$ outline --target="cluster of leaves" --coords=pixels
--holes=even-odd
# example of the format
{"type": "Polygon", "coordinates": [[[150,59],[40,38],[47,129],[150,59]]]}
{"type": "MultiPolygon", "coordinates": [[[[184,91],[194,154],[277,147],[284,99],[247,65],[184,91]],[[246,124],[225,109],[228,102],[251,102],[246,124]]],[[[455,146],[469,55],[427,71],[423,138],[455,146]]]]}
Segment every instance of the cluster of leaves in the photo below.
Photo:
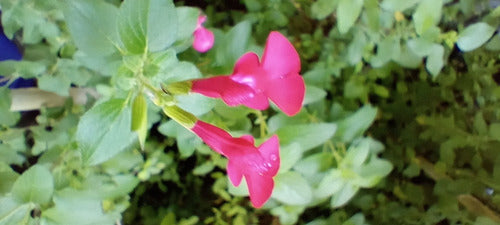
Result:
{"type": "Polygon", "coordinates": [[[500,181],[500,115],[499,62],[500,36],[495,28],[499,26],[500,11],[495,1],[397,0],[245,0],[229,4],[216,0],[207,1],[202,5],[209,19],[205,26],[214,25],[215,45],[207,54],[200,54],[190,48],[199,9],[185,6],[189,1],[173,3],[169,0],[45,0],[0,0],[5,35],[18,39],[24,51],[23,61],[0,61],[0,74],[15,78],[36,78],[39,89],[69,97],[75,87],[86,88],[98,98],[89,97],[86,104],[75,104],[70,97],[63,106],[42,109],[36,112],[10,112],[12,91],[0,88],[0,224],[272,224],[307,223],[311,225],[326,224],[493,224],[498,221],[500,181]],[[271,200],[260,210],[253,210],[248,203],[246,185],[232,186],[223,171],[228,161],[211,150],[185,128],[163,116],[161,110],[141,94],[143,84],[158,88],[163,84],[215,74],[230,74],[237,58],[247,51],[262,52],[262,43],[271,29],[288,35],[302,58],[302,70],[307,86],[305,107],[296,117],[288,117],[275,109],[259,112],[243,107],[229,108],[220,101],[196,95],[179,96],[172,100],[185,110],[236,135],[249,133],[264,140],[268,134],[275,133],[280,137],[281,166],[271,200]]]}

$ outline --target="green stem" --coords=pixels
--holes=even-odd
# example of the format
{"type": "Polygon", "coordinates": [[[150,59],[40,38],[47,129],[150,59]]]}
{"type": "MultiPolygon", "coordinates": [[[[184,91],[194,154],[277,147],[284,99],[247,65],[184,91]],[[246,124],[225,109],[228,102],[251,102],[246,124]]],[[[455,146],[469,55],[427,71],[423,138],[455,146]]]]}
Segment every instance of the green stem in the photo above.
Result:
{"type": "Polygon", "coordinates": [[[265,118],[261,111],[257,110],[253,111],[258,118],[257,121],[259,122],[260,128],[260,136],[261,138],[266,137],[267,130],[267,126],[265,118]]]}

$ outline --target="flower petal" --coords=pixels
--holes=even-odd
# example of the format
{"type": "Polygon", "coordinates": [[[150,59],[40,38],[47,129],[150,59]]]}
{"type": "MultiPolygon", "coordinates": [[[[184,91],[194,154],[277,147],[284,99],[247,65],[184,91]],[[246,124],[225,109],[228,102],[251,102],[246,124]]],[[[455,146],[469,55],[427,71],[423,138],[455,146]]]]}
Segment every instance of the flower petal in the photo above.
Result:
{"type": "Polygon", "coordinates": [[[299,56],[292,44],[279,32],[274,31],[269,34],[264,51],[262,59],[262,64],[264,69],[272,78],[276,78],[285,76],[289,74],[299,74],[301,65],[299,56]]]}
{"type": "Polygon", "coordinates": [[[213,47],[214,43],[214,36],[213,32],[203,27],[200,27],[194,31],[193,36],[194,36],[193,47],[196,51],[203,53],[207,51],[213,47]]]}
{"type": "Polygon", "coordinates": [[[227,166],[226,171],[227,169],[227,173],[231,182],[234,186],[239,186],[241,182],[243,175],[240,168],[237,166],[239,165],[234,162],[235,161],[229,160],[227,166]]]}
{"type": "Polygon", "coordinates": [[[215,126],[211,124],[206,123],[200,120],[199,119],[191,130],[205,142],[209,146],[215,151],[220,154],[225,155],[224,150],[228,148],[229,143],[232,139],[231,135],[222,129],[215,126]]]}
{"type": "Polygon", "coordinates": [[[263,157],[266,161],[267,166],[270,167],[269,171],[266,175],[272,176],[276,175],[278,171],[280,166],[279,145],[279,140],[277,135],[274,135],[265,142],[259,146],[258,150],[263,157]]]}
{"type": "Polygon", "coordinates": [[[260,65],[258,55],[252,52],[249,52],[240,57],[237,61],[234,68],[233,74],[241,74],[239,73],[247,74],[251,74],[255,72],[253,71],[256,71],[260,65]]]}
{"type": "Polygon", "coordinates": [[[281,79],[279,78],[275,79],[272,83],[279,84],[279,88],[274,88],[272,87],[266,88],[266,94],[287,116],[292,116],[298,113],[301,109],[305,94],[305,86],[303,78],[298,74],[293,74],[289,76],[281,79]]]}
{"type": "Polygon", "coordinates": [[[216,76],[214,77],[196,80],[194,80],[191,90],[193,92],[201,94],[209,97],[220,98],[229,106],[235,106],[243,104],[244,105],[251,108],[261,110],[266,109],[269,105],[267,98],[263,93],[257,93],[250,86],[233,81],[229,76],[216,76]]]}
{"type": "Polygon", "coordinates": [[[269,199],[272,193],[274,186],[274,182],[272,178],[267,176],[262,176],[258,174],[249,174],[244,176],[247,182],[250,198],[251,203],[254,207],[259,208],[269,199]]]}

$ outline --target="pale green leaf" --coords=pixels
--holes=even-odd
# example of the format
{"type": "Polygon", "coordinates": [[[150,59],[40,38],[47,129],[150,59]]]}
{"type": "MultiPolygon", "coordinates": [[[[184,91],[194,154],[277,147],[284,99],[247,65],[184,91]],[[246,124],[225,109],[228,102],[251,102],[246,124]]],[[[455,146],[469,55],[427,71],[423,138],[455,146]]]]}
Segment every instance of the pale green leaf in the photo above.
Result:
{"type": "Polygon", "coordinates": [[[339,4],[337,9],[338,27],[340,33],[346,33],[353,26],[360,14],[363,6],[363,0],[339,0],[339,4]]]}
{"type": "Polygon", "coordinates": [[[413,20],[417,34],[422,35],[429,29],[434,26],[438,24],[441,18],[441,13],[443,2],[443,0],[422,0],[419,4],[413,16],[413,20]]]}
{"type": "Polygon", "coordinates": [[[273,193],[272,198],[276,199],[286,204],[291,205],[307,205],[312,199],[312,192],[311,188],[305,179],[298,173],[291,171],[285,173],[279,174],[275,177],[275,185],[273,193]]]}
{"type": "Polygon", "coordinates": [[[383,0],[382,4],[381,2],[381,7],[385,10],[391,11],[394,12],[399,11],[403,11],[412,7],[417,4],[420,0],[383,0]]]}
{"type": "Polygon", "coordinates": [[[434,78],[439,74],[444,65],[444,47],[438,44],[434,44],[431,51],[428,56],[426,62],[426,68],[429,72],[434,78]]]}
{"type": "Polygon", "coordinates": [[[302,152],[299,144],[295,143],[291,144],[281,148],[280,151],[280,167],[279,169],[280,173],[285,172],[291,169],[295,163],[299,161],[302,155],[302,152]]]}
{"type": "Polygon", "coordinates": [[[325,18],[333,12],[338,3],[338,0],[319,0],[314,2],[311,6],[311,13],[313,17],[320,20],[325,18]]]}
{"type": "Polygon", "coordinates": [[[479,22],[468,26],[463,30],[459,34],[457,42],[457,46],[463,51],[471,51],[479,47],[488,41],[495,31],[495,28],[483,22],[479,22]]]}
{"type": "Polygon", "coordinates": [[[339,121],[338,126],[338,130],[335,136],[344,142],[348,142],[359,136],[363,135],[364,132],[368,129],[375,119],[375,117],[377,114],[377,108],[370,105],[365,105],[360,109],[353,114],[343,120],[339,121]]]}
{"type": "Polygon", "coordinates": [[[42,215],[42,219],[45,223],[60,224],[85,225],[94,224],[114,224],[120,217],[119,215],[105,214],[102,208],[102,201],[89,196],[90,193],[83,193],[73,189],[67,188],[55,193],[54,198],[54,206],[43,211],[42,215]]]}
{"type": "Polygon", "coordinates": [[[306,105],[310,103],[316,102],[321,100],[327,95],[326,91],[322,89],[315,86],[310,85],[306,85],[306,91],[303,103],[303,105],[306,105]]]}
{"type": "Polygon", "coordinates": [[[148,50],[152,52],[163,50],[170,46],[176,40],[177,24],[177,18],[175,8],[171,0],[127,0],[120,6],[118,24],[118,30],[122,41],[127,51],[133,54],[141,54],[148,50]]]}
{"type": "Polygon", "coordinates": [[[345,183],[343,187],[333,196],[330,203],[331,207],[336,208],[341,206],[345,204],[351,199],[352,199],[359,189],[359,187],[355,186],[354,185],[349,183],[345,183]]]}
{"type": "Polygon", "coordinates": [[[315,124],[291,125],[282,127],[276,132],[280,139],[280,144],[285,144],[298,143],[300,146],[302,151],[306,151],[318,146],[322,144],[332,137],[335,133],[337,129],[337,125],[332,123],[319,123],[315,124]]]}
{"type": "Polygon", "coordinates": [[[322,179],[317,188],[314,192],[315,197],[320,198],[325,198],[330,196],[341,190],[342,187],[344,186],[345,182],[341,175],[341,171],[336,169],[333,169],[322,179]]]}
{"type": "Polygon", "coordinates": [[[36,206],[32,203],[22,204],[15,200],[12,196],[0,198],[0,225],[27,224],[30,218],[31,218],[30,213],[33,208],[36,206]]]}
{"type": "Polygon", "coordinates": [[[61,5],[64,13],[66,23],[75,43],[80,50],[90,55],[105,56],[117,51],[118,42],[118,35],[116,25],[118,10],[115,6],[104,1],[98,0],[64,0],[61,5]],[[92,34],[92,38],[88,37],[92,34]]]}
{"type": "Polygon", "coordinates": [[[0,124],[7,126],[12,126],[16,124],[20,117],[20,114],[17,112],[12,112],[10,111],[11,103],[11,96],[10,91],[8,88],[4,87],[0,87],[0,99],[2,99],[0,102],[0,124]]]}
{"type": "Polygon", "coordinates": [[[39,204],[47,203],[51,200],[54,189],[54,179],[50,171],[46,167],[39,165],[35,165],[31,167],[20,176],[13,185],[12,189],[12,193],[15,198],[23,202],[27,203],[31,202],[39,204]]]}
{"type": "Polygon", "coordinates": [[[78,125],[76,136],[76,138],[79,143],[79,148],[84,162],[93,165],[98,164],[107,160],[122,151],[134,141],[134,134],[130,131],[131,123],[131,111],[125,104],[125,99],[112,99],[95,106],[83,115],[78,125]]]}

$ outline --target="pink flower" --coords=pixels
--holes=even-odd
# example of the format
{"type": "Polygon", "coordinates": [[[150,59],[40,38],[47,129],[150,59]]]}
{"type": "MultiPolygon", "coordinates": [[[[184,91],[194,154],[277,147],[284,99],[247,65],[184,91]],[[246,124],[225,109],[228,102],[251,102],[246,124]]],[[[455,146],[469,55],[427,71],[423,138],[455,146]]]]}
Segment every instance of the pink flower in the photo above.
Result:
{"type": "Polygon", "coordinates": [[[276,135],[273,136],[257,148],[254,144],[254,140],[252,136],[247,135],[237,138],[232,137],[229,133],[217,127],[199,120],[198,120],[191,129],[196,134],[209,146],[214,150],[228,158],[227,171],[230,180],[233,185],[238,186],[241,182],[243,176],[245,177],[250,195],[250,199],[254,207],[259,208],[270,198],[274,185],[273,177],[277,174],[280,165],[279,150],[279,141],[276,135]]]}
{"type": "Polygon", "coordinates": [[[209,97],[220,98],[229,106],[244,105],[254,109],[263,110],[269,107],[268,98],[272,101],[286,114],[290,116],[294,115],[300,111],[305,93],[305,86],[303,78],[299,74],[301,65],[298,54],[291,43],[284,36],[278,32],[275,31],[270,33],[267,40],[261,62],[256,54],[252,52],[247,53],[238,59],[233,72],[231,76],[217,76],[193,81],[191,91],[202,94],[209,97]]]}
{"type": "Polygon", "coordinates": [[[198,21],[195,30],[193,34],[194,38],[193,44],[193,48],[197,51],[203,53],[207,51],[213,47],[214,41],[214,36],[213,32],[203,27],[202,25],[206,20],[206,16],[203,15],[198,17],[198,21]]]}

